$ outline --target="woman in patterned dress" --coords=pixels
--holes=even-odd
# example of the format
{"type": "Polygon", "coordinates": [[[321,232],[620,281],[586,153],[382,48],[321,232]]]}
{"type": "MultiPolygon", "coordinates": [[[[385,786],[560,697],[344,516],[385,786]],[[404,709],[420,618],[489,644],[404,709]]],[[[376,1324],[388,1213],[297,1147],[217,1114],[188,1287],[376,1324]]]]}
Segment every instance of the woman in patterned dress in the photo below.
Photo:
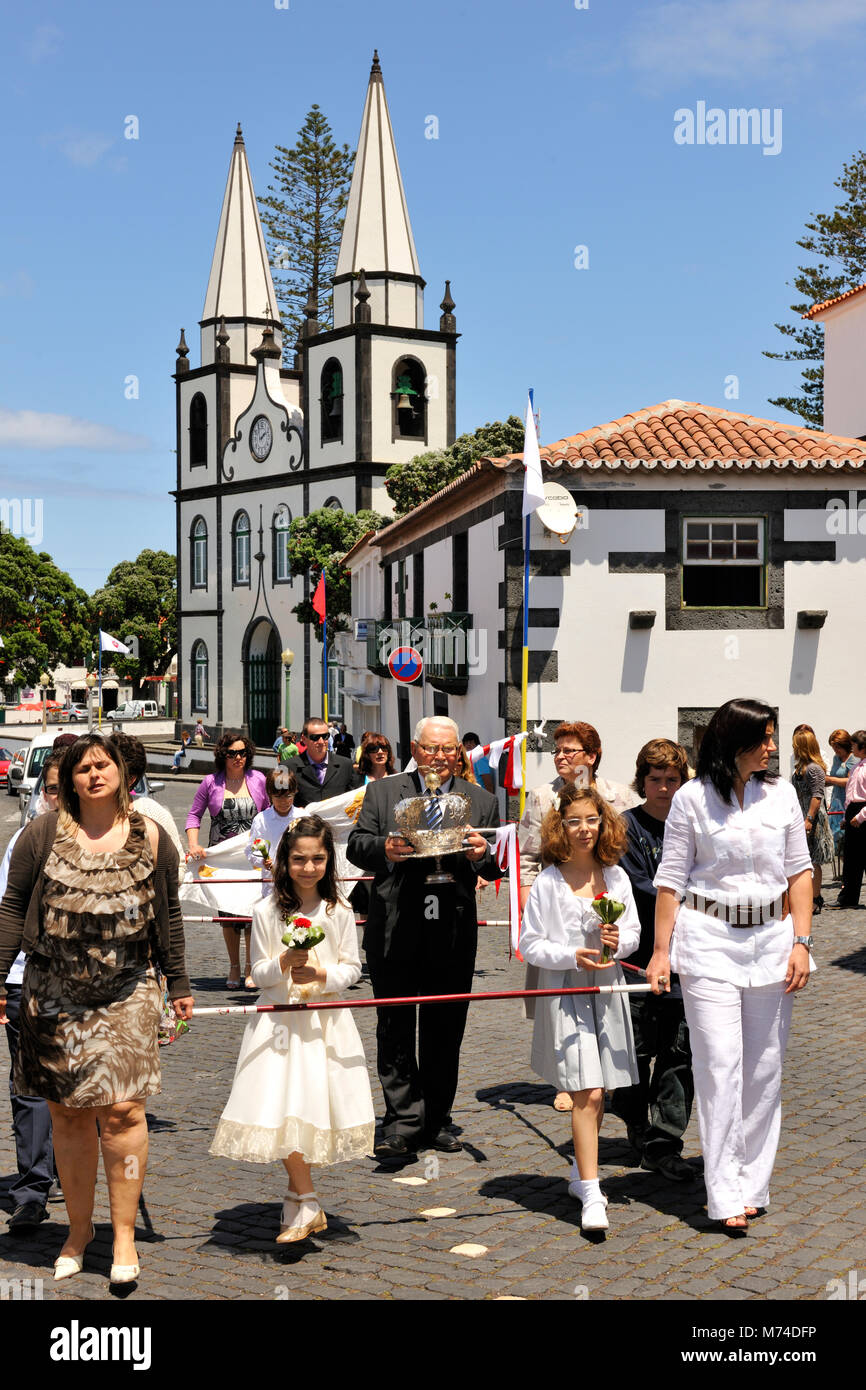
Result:
{"type": "MultiPolygon", "coordinates": [[[[177,855],[163,829],[130,808],[125,767],[117,749],[97,735],[87,735],[68,748],[60,768],[59,814],[45,814],[25,829],[12,855],[7,890],[0,908],[0,982],[21,946],[27,953],[19,1020],[20,1040],[14,1075],[15,1091],[45,1098],[51,1113],[56,1161],[69,1218],[69,1233],[55,1266],[56,1280],[81,1272],[85,1248],[94,1237],[92,1214],[100,1143],[107,1180],[114,1241],[111,1281],[129,1283],[140,1273],[133,1231],[147,1163],[148,1142],[144,1098],[160,1090],[158,1035],[162,994],[155,965],[163,968],[178,1016],[188,1019],[193,1007],[185,965],[182,917],[177,891],[177,855]]],[[[0,1021],[5,1021],[5,1003],[0,998],[0,1021]]]]}

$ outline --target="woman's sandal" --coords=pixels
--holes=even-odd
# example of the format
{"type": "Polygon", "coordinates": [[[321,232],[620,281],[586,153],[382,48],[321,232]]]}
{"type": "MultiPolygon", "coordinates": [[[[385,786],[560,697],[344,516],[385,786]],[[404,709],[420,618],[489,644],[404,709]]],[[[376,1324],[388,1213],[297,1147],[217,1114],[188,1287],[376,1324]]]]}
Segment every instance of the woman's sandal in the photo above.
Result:
{"type": "Polygon", "coordinates": [[[573,1108],[573,1103],[571,1095],[566,1092],[558,1092],[553,1103],[553,1108],[560,1112],[570,1112],[573,1108]]]}
{"type": "Polygon", "coordinates": [[[736,1238],[746,1236],[749,1230],[747,1215],[744,1213],[727,1218],[719,1219],[716,1224],[721,1231],[730,1237],[736,1238]]]}
{"type": "Polygon", "coordinates": [[[226,988],[229,989],[235,990],[240,988],[241,982],[239,976],[230,973],[226,980],[226,988]]]}

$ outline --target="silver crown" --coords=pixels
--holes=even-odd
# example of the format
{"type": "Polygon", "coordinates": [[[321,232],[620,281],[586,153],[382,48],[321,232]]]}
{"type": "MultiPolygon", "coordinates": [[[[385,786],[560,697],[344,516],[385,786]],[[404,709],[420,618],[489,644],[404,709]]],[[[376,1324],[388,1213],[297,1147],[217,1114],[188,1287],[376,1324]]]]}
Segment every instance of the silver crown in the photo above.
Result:
{"type": "Polygon", "coordinates": [[[461,852],[466,829],[471,823],[469,798],[461,794],[451,793],[437,797],[438,804],[442,812],[442,821],[436,829],[431,829],[427,822],[427,814],[430,798],[426,796],[406,798],[397,804],[394,815],[401,834],[413,845],[419,858],[461,852]]]}

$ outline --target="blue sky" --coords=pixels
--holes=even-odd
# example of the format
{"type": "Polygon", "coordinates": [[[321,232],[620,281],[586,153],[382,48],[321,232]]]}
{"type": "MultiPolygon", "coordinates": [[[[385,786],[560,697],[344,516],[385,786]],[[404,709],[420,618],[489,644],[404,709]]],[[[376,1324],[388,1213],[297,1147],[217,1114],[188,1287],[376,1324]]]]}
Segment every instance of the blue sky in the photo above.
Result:
{"type": "Polygon", "coordinates": [[[544,443],[672,396],[779,418],[767,399],[797,386],[797,366],[768,362],[761,353],[782,343],[772,323],[789,319],[789,281],[802,255],[795,243],[811,213],[836,204],[835,178],[860,146],[866,101],[862,63],[866,10],[860,0],[580,0],[475,0],[406,5],[382,0],[265,0],[152,0],[146,5],[44,3],[6,9],[0,79],[5,195],[0,206],[0,495],[43,498],[43,548],[91,592],[114,564],[146,547],[174,549],[174,349],[183,324],[197,366],[198,328],[236,122],[242,122],[256,190],[263,193],[275,143],[291,144],[312,102],[320,104],[340,142],[356,143],[373,46],[378,46],[427,296],[427,323],[435,324],[445,277],[451,278],[458,323],[458,431],[522,410],[528,385],[534,387],[544,443]],[[676,144],[675,112],[709,107],[781,110],[781,149],[765,155],[760,144],[676,144]],[[138,117],[138,140],[125,139],[126,117],[138,117]],[[724,398],[728,377],[738,377],[739,399],[724,398]],[[438,118],[438,140],[424,138],[431,114],[438,118]]]}

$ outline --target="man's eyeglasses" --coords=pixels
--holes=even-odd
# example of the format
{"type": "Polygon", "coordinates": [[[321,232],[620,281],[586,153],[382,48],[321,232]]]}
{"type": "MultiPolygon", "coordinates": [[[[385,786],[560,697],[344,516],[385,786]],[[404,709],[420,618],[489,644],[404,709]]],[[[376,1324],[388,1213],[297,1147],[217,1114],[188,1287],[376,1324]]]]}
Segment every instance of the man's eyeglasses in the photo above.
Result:
{"type": "Polygon", "coordinates": [[[596,829],[601,823],[601,817],[595,816],[584,819],[572,818],[564,820],[565,826],[569,828],[578,828],[587,827],[590,829],[596,829]]]}
{"type": "Polygon", "coordinates": [[[457,751],[457,746],[453,744],[447,745],[433,746],[421,743],[418,746],[420,751],[429,757],[440,755],[447,757],[453,756],[457,751]]]}
{"type": "Polygon", "coordinates": [[[328,741],[329,737],[328,733],[323,733],[319,734],[307,734],[306,736],[307,742],[317,742],[328,741]]]}

